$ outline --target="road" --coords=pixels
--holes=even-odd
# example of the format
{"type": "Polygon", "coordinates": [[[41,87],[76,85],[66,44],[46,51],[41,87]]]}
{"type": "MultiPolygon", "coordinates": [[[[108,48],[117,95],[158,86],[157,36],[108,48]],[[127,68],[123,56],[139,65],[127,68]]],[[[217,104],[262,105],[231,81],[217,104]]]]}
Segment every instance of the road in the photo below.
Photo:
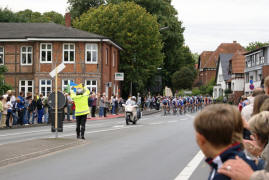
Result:
{"type": "MultiPolygon", "coordinates": [[[[1,179],[10,180],[29,180],[33,179],[37,180],[58,179],[70,180],[79,179],[104,180],[172,180],[186,179],[195,180],[207,179],[209,169],[201,159],[195,160],[199,149],[195,141],[195,136],[193,126],[193,119],[196,114],[190,114],[179,116],[167,115],[169,116],[163,116],[159,113],[154,115],[145,116],[139,121],[137,125],[126,126],[123,118],[94,121],[88,121],[86,129],[86,144],[59,152],[0,168],[0,175],[1,179]],[[193,163],[200,166],[196,169],[193,163]]],[[[6,144],[16,142],[22,142],[33,139],[55,137],[50,131],[50,127],[36,127],[34,128],[12,129],[0,131],[0,148],[6,144]]],[[[64,132],[59,134],[59,137],[75,138],[75,124],[64,124],[64,132]]]]}

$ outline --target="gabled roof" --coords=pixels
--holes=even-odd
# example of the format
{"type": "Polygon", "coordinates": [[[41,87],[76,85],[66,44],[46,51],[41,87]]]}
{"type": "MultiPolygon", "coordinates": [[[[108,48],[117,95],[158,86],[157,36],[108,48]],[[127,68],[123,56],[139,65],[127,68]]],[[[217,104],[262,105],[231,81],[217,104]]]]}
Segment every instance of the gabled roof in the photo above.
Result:
{"type": "Polygon", "coordinates": [[[120,49],[121,49],[118,45],[113,42],[108,38],[97,34],[91,33],[70,27],[68,27],[61,25],[53,23],[0,23],[0,41],[30,41],[47,40],[47,41],[51,40],[58,41],[56,40],[63,41],[92,41],[97,40],[95,41],[102,40],[107,41],[114,45],[120,49]]]}
{"type": "Polygon", "coordinates": [[[237,51],[239,52],[236,52],[232,58],[231,57],[230,62],[232,66],[232,74],[240,73],[244,73],[245,65],[245,59],[244,52],[237,51]]]}
{"type": "Polygon", "coordinates": [[[223,78],[226,81],[230,79],[232,77],[229,74],[229,61],[233,56],[233,54],[219,54],[219,57],[217,65],[216,78],[217,80],[219,69],[219,68],[222,68],[223,78]],[[220,66],[221,64],[221,67],[220,66]]]}
{"type": "Polygon", "coordinates": [[[205,66],[207,62],[209,59],[209,58],[213,53],[213,51],[203,51],[199,57],[198,66],[198,68],[202,68],[201,69],[205,68],[205,66]]]}
{"type": "Polygon", "coordinates": [[[207,63],[206,63],[205,67],[210,68],[216,68],[217,62],[220,54],[233,54],[238,51],[245,51],[244,47],[243,47],[238,43],[235,41],[232,43],[224,43],[220,44],[216,50],[210,57],[207,63]]]}

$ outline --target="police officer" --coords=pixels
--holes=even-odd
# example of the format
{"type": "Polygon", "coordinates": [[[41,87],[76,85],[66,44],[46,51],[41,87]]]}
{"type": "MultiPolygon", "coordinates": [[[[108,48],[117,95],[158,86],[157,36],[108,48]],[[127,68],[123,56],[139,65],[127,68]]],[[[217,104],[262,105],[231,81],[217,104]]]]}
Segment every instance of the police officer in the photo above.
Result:
{"type": "Polygon", "coordinates": [[[89,115],[88,98],[90,92],[87,88],[83,86],[83,88],[77,88],[76,90],[76,94],[72,89],[71,93],[71,97],[73,100],[75,104],[75,110],[76,122],[76,126],[77,138],[85,139],[84,135],[85,129],[85,125],[87,117],[88,113],[89,115]]]}

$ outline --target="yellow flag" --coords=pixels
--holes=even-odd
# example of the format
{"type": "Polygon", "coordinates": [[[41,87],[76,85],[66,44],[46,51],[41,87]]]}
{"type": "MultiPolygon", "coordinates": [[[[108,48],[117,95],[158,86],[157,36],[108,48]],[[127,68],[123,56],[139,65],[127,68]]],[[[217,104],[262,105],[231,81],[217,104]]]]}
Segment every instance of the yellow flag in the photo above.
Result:
{"type": "Polygon", "coordinates": [[[74,86],[75,88],[79,88],[83,89],[82,83],[78,84],[80,85],[74,86]]]}

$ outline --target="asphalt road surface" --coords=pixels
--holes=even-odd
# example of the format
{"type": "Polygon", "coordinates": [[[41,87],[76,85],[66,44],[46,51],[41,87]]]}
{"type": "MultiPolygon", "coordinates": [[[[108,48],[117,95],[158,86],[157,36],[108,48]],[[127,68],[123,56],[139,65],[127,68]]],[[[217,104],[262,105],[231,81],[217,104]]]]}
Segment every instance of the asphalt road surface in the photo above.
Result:
{"type": "MultiPolygon", "coordinates": [[[[193,127],[193,119],[196,114],[189,114],[177,116],[170,115],[164,116],[159,113],[154,115],[145,116],[135,125],[126,126],[123,118],[93,121],[88,121],[85,135],[87,143],[81,146],[46,155],[41,157],[14,164],[0,168],[0,179],[7,180],[54,180],[58,179],[69,180],[168,180],[183,180],[187,179],[194,180],[200,180],[207,179],[209,171],[208,166],[204,163],[202,155],[195,141],[195,135],[193,127]]],[[[50,127],[36,127],[34,128],[10,129],[0,131],[0,148],[6,144],[10,143],[19,142],[35,139],[55,137],[50,131],[50,127]]],[[[64,124],[64,133],[59,133],[59,137],[76,138],[75,133],[75,123],[71,124],[64,124]]]]}

